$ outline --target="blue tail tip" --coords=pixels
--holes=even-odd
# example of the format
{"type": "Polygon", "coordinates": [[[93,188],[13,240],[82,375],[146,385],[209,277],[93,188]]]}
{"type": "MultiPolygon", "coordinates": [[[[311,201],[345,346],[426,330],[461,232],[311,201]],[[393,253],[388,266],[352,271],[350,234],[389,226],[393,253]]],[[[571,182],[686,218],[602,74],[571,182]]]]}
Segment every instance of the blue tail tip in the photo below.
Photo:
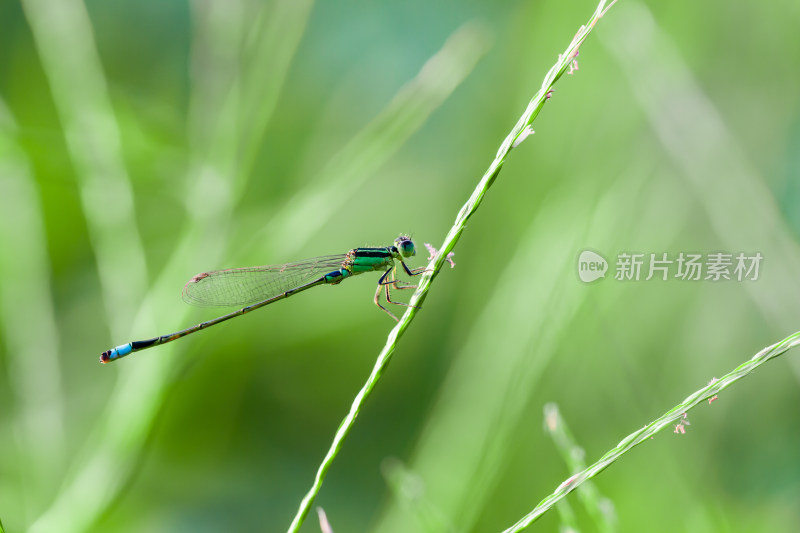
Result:
{"type": "Polygon", "coordinates": [[[132,352],[132,347],[131,342],[127,344],[118,346],[110,350],[103,352],[100,357],[100,363],[107,363],[113,361],[117,359],[125,356],[132,352]]]}

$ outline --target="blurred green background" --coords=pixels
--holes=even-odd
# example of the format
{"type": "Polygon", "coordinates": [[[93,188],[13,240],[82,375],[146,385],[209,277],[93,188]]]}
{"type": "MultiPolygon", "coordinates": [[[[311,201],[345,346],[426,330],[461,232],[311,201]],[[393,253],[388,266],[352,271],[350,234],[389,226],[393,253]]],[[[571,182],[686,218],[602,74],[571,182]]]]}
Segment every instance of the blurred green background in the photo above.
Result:
{"type": "MultiPolygon", "coordinates": [[[[590,1],[441,2],[155,1],[1,0],[0,16],[0,517],[8,531],[216,532],[285,530],[393,323],[370,302],[377,275],[309,292],[191,337],[105,366],[96,361],[101,351],[128,341],[168,333],[216,316],[214,309],[193,309],[181,302],[181,286],[203,270],[289,261],[369,245],[386,246],[402,231],[438,247],[461,206],[559,54],[597,6],[590,1]]],[[[800,263],[800,62],[797,32],[800,4],[786,0],[762,4],[622,1],[601,20],[580,51],[578,71],[561,79],[527,140],[515,150],[455,249],[456,268],[443,270],[327,477],[318,499],[336,532],[502,531],[572,474],[542,429],[543,405],[555,401],[590,462],[711,379],[800,328],[800,302],[796,288],[800,263]],[[578,280],[577,257],[584,248],[600,252],[612,262],[618,253],[762,253],[761,277],[755,282],[578,280]]],[[[800,526],[800,356],[792,351],[690,415],[687,435],[661,434],[600,475],[595,483],[617,518],[611,531],[797,531],[800,526]]],[[[571,494],[580,531],[602,530],[571,494]]],[[[551,511],[530,530],[556,531],[560,517],[551,511]]],[[[312,513],[302,531],[320,531],[312,513]]],[[[423,249],[410,265],[426,263],[423,249]]]]}

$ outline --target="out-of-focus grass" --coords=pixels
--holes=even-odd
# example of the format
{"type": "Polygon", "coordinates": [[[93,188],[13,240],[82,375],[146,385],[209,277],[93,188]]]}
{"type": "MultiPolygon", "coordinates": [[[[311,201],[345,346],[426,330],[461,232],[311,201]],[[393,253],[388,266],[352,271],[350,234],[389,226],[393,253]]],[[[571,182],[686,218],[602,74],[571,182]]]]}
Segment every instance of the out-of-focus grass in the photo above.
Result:
{"type": "Polygon", "coordinates": [[[17,143],[18,127],[4,103],[0,100],[0,247],[7,252],[0,254],[0,276],[7,281],[0,292],[0,310],[3,326],[3,338],[9,354],[6,363],[11,394],[4,403],[12,413],[16,450],[9,443],[8,452],[19,456],[20,468],[12,478],[19,492],[29,493],[33,505],[43,505],[42,499],[52,494],[52,475],[63,468],[65,450],[50,445],[54,442],[63,442],[65,438],[64,401],[60,363],[58,359],[60,344],[53,304],[50,297],[51,275],[47,254],[39,192],[31,174],[32,170],[24,151],[17,143]]]}
{"type": "Polygon", "coordinates": [[[722,119],[677,51],[675,44],[663,31],[646,6],[639,1],[628,2],[612,25],[613,31],[604,34],[603,41],[620,65],[654,133],[697,195],[721,244],[731,249],[742,248],[759,251],[766,257],[782,257],[769,266],[771,275],[761,284],[745,284],[759,310],[769,322],[787,329],[795,328],[800,311],[800,301],[792,291],[784,291],[779,288],[792,285],[797,277],[796,265],[800,264],[800,247],[776,207],[776,201],[737,141],[731,135],[722,119]]]}
{"type": "MultiPolygon", "coordinates": [[[[576,473],[586,468],[585,457],[585,451],[579,446],[555,404],[547,404],[544,408],[544,429],[551,437],[564,462],[572,473],[576,473]]],[[[577,489],[577,496],[583,506],[592,518],[594,524],[598,531],[609,533],[617,530],[613,503],[601,495],[593,482],[586,480],[577,489]]],[[[565,522],[563,513],[559,512],[560,517],[565,526],[577,530],[574,518],[574,513],[568,513],[569,521],[565,522]]],[[[556,506],[557,510],[566,501],[562,500],[556,506]]]]}
{"type": "MultiPolygon", "coordinates": [[[[156,324],[168,323],[173,314],[164,312],[159,280],[154,283],[151,295],[147,295],[143,252],[138,242],[131,187],[120,156],[119,133],[106,92],[106,85],[91,37],[93,33],[82,3],[76,2],[25,2],[26,11],[67,135],[69,152],[79,178],[87,222],[91,233],[108,315],[112,320],[111,334],[123,338],[143,329],[154,331],[156,324]],[[134,301],[146,302],[139,311],[134,311],[134,301]]],[[[212,3],[195,3],[195,29],[192,62],[196,79],[188,116],[190,153],[186,187],[191,226],[178,243],[161,279],[170,278],[187,267],[193,252],[202,248],[206,258],[219,257],[225,246],[224,232],[242,186],[236,171],[236,148],[248,145],[237,137],[244,132],[226,122],[239,116],[235,94],[239,71],[228,70],[238,65],[242,34],[258,34],[261,28],[251,26],[253,20],[265,22],[249,5],[233,2],[220,11],[212,3]]],[[[35,521],[30,531],[84,531],[117,499],[122,484],[129,478],[166,395],[166,389],[176,367],[163,358],[151,358],[121,374],[120,382],[105,403],[105,413],[98,419],[52,505],[35,521]]],[[[279,23],[284,38],[302,32],[307,11],[289,9],[279,23]]],[[[293,47],[285,46],[267,56],[276,62],[263,61],[262,67],[286,64],[293,47]]],[[[246,108],[250,118],[263,117],[247,130],[248,139],[259,136],[267,121],[261,114],[246,108]]],[[[277,67],[267,91],[276,91],[281,85],[277,67]]],[[[248,88],[264,91],[263,83],[248,88]]],[[[262,102],[269,111],[269,100],[262,102]]]]}
{"type": "MultiPolygon", "coordinates": [[[[6,104],[0,136],[0,266],[4,280],[0,285],[0,512],[9,530],[32,530],[165,531],[284,529],[392,323],[370,305],[371,283],[364,280],[299,296],[255,315],[104,368],[95,359],[111,345],[175,330],[211,316],[183,307],[180,286],[197,271],[295,259],[389,241],[402,231],[436,243],[523,106],[592,2],[314,4],[293,2],[92,3],[28,1],[0,5],[0,95],[6,104]],[[420,69],[465,22],[477,18],[493,37],[493,48],[464,32],[460,70],[420,69]]],[[[761,6],[680,2],[617,5],[581,50],[579,70],[557,89],[537,123],[537,134],[518,148],[458,244],[456,269],[444,271],[381,385],[364,410],[318,497],[336,531],[409,531],[419,522],[428,530],[497,531],[520,517],[564,479],[564,469],[539,425],[542,405],[556,400],[589,457],[602,455],[633,425],[663,412],[665,400],[737,363],[741,355],[797,329],[792,273],[797,267],[797,235],[784,221],[796,190],[797,78],[795,4],[785,0],[761,6]],[[574,261],[585,247],[612,257],[619,252],[744,251],[764,254],[762,278],[754,283],[617,282],[610,278],[585,286],[576,278],[574,261]],[[386,456],[398,456],[417,482],[420,517],[383,485],[378,468],[386,456]]],[[[658,438],[594,480],[616,504],[620,531],[638,531],[644,522],[678,530],[794,530],[798,523],[796,474],[800,426],[786,407],[800,401],[793,357],[762,368],[767,380],[743,380],[707,409],[693,414],[689,435],[658,438]]],[[[592,528],[587,511],[574,505],[578,527],[592,528]]],[[[555,529],[557,516],[545,516],[537,527],[555,529]]]]}
{"type": "MultiPolygon", "coordinates": [[[[227,240],[223,229],[245,189],[258,140],[263,136],[294,49],[304,28],[309,6],[287,2],[258,8],[244,2],[221,9],[209,3],[196,3],[192,54],[194,97],[190,100],[187,133],[190,155],[188,163],[186,205],[191,224],[152,290],[146,296],[134,328],[111,328],[115,335],[132,335],[127,329],[144,330],[175,316],[171,313],[158,320],[159,310],[169,308],[159,287],[186,265],[187,259],[201,249],[205,260],[222,254],[227,240]],[[258,75],[265,68],[271,76],[258,75]],[[240,56],[245,66],[240,70],[240,56]]],[[[302,214],[314,225],[323,224],[338,203],[344,203],[355,187],[389,157],[465,77],[486,49],[484,32],[474,24],[459,31],[360,137],[354,139],[319,182],[308,184],[305,203],[300,197],[272,215],[287,222],[265,232],[277,240],[290,234],[293,238],[271,248],[295,251],[302,243],[297,216],[302,214]]],[[[116,499],[122,484],[131,474],[175,371],[167,362],[170,346],[163,357],[146,360],[122,373],[122,380],[106,403],[106,412],[75,462],[53,504],[32,524],[31,531],[84,530],[116,499]]],[[[49,81],[62,98],[55,103],[65,121],[74,120],[70,153],[80,175],[96,181],[85,185],[88,190],[105,188],[107,192],[85,193],[93,209],[97,193],[120,210],[112,215],[128,230],[135,229],[132,201],[116,196],[114,190],[127,187],[120,161],[97,161],[93,149],[112,157],[119,154],[117,135],[104,136],[102,129],[115,129],[113,115],[105,102],[104,87],[89,38],[70,51],[69,62],[59,62],[60,53],[73,34],[92,35],[81,4],[63,4],[59,8],[31,2],[27,12],[46,66],[49,81]],[[118,183],[102,179],[102,169],[117,168],[118,183]],[[98,137],[97,147],[84,145],[85,137],[98,137]],[[84,115],[97,116],[96,122],[78,120],[84,115]]],[[[125,324],[123,290],[143,292],[135,279],[144,272],[142,256],[126,246],[136,238],[123,236],[116,240],[102,236],[115,233],[105,217],[87,219],[100,237],[96,250],[101,272],[106,271],[109,314],[125,324]]]]}
{"type": "MultiPolygon", "coordinates": [[[[797,332],[754,355],[751,359],[720,378],[711,380],[707,385],[688,396],[685,400],[642,428],[624,438],[616,447],[610,450],[590,466],[583,468],[565,481],[549,496],[543,500],[533,510],[503,533],[513,533],[524,530],[570,492],[586,485],[588,481],[618,460],[635,446],[649,440],[666,427],[677,421],[675,433],[686,434],[684,425],[688,425],[687,412],[706,400],[710,403],[718,399],[718,394],[735,382],[751,374],[759,367],[770,360],[779,356],[800,343],[800,332],[797,332]],[[684,429],[679,431],[678,426],[684,429]]],[[[601,516],[595,502],[588,507],[595,518],[601,516]]]]}
{"type": "Polygon", "coordinates": [[[303,499],[290,527],[289,532],[297,531],[302,524],[321,488],[323,479],[351,430],[359,413],[388,366],[400,338],[409,326],[424,302],[433,281],[438,274],[460,238],[468,220],[475,214],[483,198],[497,178],[511,151],[533,133],[531,126],[548,99],[556,82],[572,65],[581,45],[607,10],[605,1],[601,1],[587,24],[581,28],[545,76],[540,89],[532,98],[527,107],[499,148],[494,159],[457,215],[439,250],[433,252],[426,269],[422,272],[415,292],[411,298],[405,312],[388,336],[385,346],[379,353],[372,371],[361,389],[354,399],[349,412],[340,425],[329,449],[321,463],[311,488],[303,499]]]}

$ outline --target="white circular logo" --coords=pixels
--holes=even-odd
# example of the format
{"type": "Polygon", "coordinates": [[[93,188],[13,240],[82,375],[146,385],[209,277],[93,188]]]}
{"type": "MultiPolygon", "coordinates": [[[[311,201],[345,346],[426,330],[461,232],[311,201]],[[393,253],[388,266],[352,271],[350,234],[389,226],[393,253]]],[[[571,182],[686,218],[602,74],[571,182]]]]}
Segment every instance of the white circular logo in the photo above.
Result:
{"type": "Polygon", "coordinates": [[[585,250],[581,252],[578,261],[578,275],[582,282],[589,283],[593,282],[600,278],[604,278],[608,267],[607,261],[599,254],[590,250],[585,250]]]}

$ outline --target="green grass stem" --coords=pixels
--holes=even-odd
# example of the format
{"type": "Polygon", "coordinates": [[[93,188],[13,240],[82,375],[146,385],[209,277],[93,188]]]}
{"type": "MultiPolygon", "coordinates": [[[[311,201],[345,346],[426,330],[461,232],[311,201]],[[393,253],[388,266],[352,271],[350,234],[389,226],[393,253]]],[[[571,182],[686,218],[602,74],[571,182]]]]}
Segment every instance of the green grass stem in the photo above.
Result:
{"type": "Polygon", "coordinates": [[[391,457],[381,462],[381,469],[385,482],[393,497],[409,516],[414,516],[422,531],[436,533],[454,533],[459,531],[448,517],[426,498],[424,481],[397,458],[391,457]]]}
{"type": "MultiPolygon", "coordinates": [[[[584,450],[579,446],[560,413],[557,404],[549,403],[544,406],[544,428],[551,437],[558,451],[571,472],[577,472],[585,469],[586,465],[584,460],[585,454],[584,450]]],[[[593,482],[586,481],[577,493],[579,499],[594,522],[596,530],[605,533],[611,533],[617,530],[615,516],[612,503],[600,494],[593,482]]],[[[573,525],[573,530],[578,530],[573,525]]]]}
{"type": "MultiPolygon", "coordinates": [[[[189,166],[185,176],[186,206],[191,223],[175,244],[171,258],[145,291],[141,286],[144,256],[138,244],[128,249],[128,242],[139,242],[138,236],[123,232],[113,237],[117,222],[134,232],[137,225],[131,209],[115,210],[115,224],[87,214],[88,226],[100,236],[92,240],[109,315],[116,318],[111,328],[114,338],[128,338],[132,333],[151,334],[158,326],[183,320],[191,309],[174,309],[174,280],[200,263],[217,262],[220,257],[236,258],[243,246],[226,251],[230,239],[220,228],[228,227],[251,172],[254,156],[252,144],[264,136],[298,43],[305,29],[311,5],[285,0],[244,17],[222,16],[213,5],[193,4],[192,64],[199,66],[192,74],[188,124],[189,166]],[[116,294],[115,286],[135,287],[137,305],[127,309],[128,298],[116,294]],[[241,71],[235,68],[240,53],[244,54],[241,71]],[[228,38],[232,35],[244,35],[244,43],[228,38]],[[268,44],[277,40],[284,44],[276,48],[268,44]],[[123,320],[115,313],[126,307],[123,320]]],[[[187,363],[169,356],[185,348],[165,345],[158,357],[145,357],[119,371],[118,382],[81,449],[73,457],[54,500],[31,525],[30,531],[85,531],[116,501],[133,471],[158,414],[164,404],[174,375],[187,363]]],[[[304,224],[286,232],[281,223],[291,224],[299,201],[302,212],[313,211],[315,224],[324,224],[358,188],[358,183],[377,170],[425,121],[465,79],[488,48],[484,29],[469,23],[453,34],[445,45],[369,125],[345,147],[323,177],[325,186],[336,186],[335,190],[317,189],[312,182],[305,193],[277,209],[266,228],[295,236],[290,246],[301,247],[314,229],[304,224]],[[318,209],[321,199],[327,209],[318,209]]],[[[102,152],[119,182],[91,178],[99,175],[84,139],[100,138],[99,143],[114,141],[91,129],[98,123],[116,132],[105,81],[92,40],[92,29],[81,6],[69,0],[61,5],[62,18],[53,18],[45,6],[31,2],[27,12],[59,110],[73,144],[68,144],[83,195],[100,194],[114,204],[117,189],[125,199],[130,188],[126,171],[115,158],[117,144],[102,152]],[[88,84],[95,98],[87,99],[73,89],[88,84]],[[77,116],[102,117],[96,121],[69,122],[77,116]],[[80,34],[79,46],[69,47],[72,34],[80,34]],[[62,68],[59,57],[75,68],[62,68]]],[[[272,235],[252,248],[280,248],[272,235]]],[[[237,4],[225,8],[246,10],[254,7],[237,4]]]]}
{"type": "Polygon", "coordinates": [[[712,398],[735,382],[752,373],[759,367],[770,360],[781,355],[800,343],[800,332],[797,332],[779,342],[763,349],[750,359],[719,379],[715,379],[689,396],[671,409],[642,428],[630,434],[593,464],[567,479],[550,495],[540,502],[533,510],[503,533],[515,533],[524,530],[568,494],[597,475],[637,445],[653,437],[663,429],[682,418],[690,410],[705,400],[712,398]]]}
{"type": "Polygon", "coordinates": [[[0,292],[0,321],[3,339],[7,348],[8,385],[14,401],[4,407],[12,416],[18,437],[5,442],[9,448],[16,447],[23,467],[17,490],[21,500],[31,507],[42,506],[41,495],[46,494],[50,477],[63,469],[67,454],[62,448],[52,446],[53,442],[64,442],[66,433],[64,418],[65,395],[62,385],[62,364],[58,356],[61,345],[52,293],[52,274],[39,188],[27,155],[18,142],[19,128],[5,102],[0,98],[0,251],[0,278],[14,282],[4,284],[0,292]]]}
{"type": "Polygon", "coordinates": [[[422,127],[433,112],[439,108],[462,83],[489,49],[490,37],[485,27],[475,22],[468,22],[452,33],[440,49],[426,61],[418,73],[398,90],[389,103],[320,169],[311,169],[302,173],[315,176],[313,182],[293,196],[286,205],[246,241],[245,249],[267,242],[271,243],[271,250],[278,255],[290,257],[299,252],[309,239],[318,233],[370,178],[422,127]]]}
{"type": "Polygon", "coordinates": [[[642,110],[652,130],[687,186],[694,191],[722,245],[735,249],[758,250],[765,258],[782,258],[771,262],[770,273],[755,284],[745,284],[756,307],[768,321],[784,331],[794,330],[800,307],[797,295],[784,289],[796,283],[796,266],[800,261],[800,246],[794,233],[787,223],[787,215],[776,208],[775,194],[765,184],[768,180],[755,157],[745,147],[746,142],[737,137],[730,125],[732,121],[720,107],[720,102],[706,90],[702,76],[698,76],[669,31],[662,27],[658,17],[642,2],[634,0],[623,4],[597,40],[610,54],[627,80],[635,101],[642,110]],[[677,113],[676,109],[691,110],[677,113]]]}
{"type": "MultiPolygon", "coordinates": [[[[229,99],[229,94],[196,72],[189,112],[190,168],[185,177],[189,200],[207,194],[197,203],[203,210],[190,211],[191,227],[176,243],[174,254],[156,280],[148,284],[143,248],[136,228],[131,183],[120,154],[120,137],[93,37],[93,28],[82,3],[70,0],[66,2],[23,2],[66,135],[69,153],[73,162],[100,277],[102,291],[114,338],[128,338],[132,331],[155,331],[157,326],[189,314],[187,309],[174,313],[171,296],[173,280],[196,265],[200,253],[206,261],[215,261],[224,251],[227,236],[213,229],[228,226],[242,183],[228,178],[241,175],[232,164],[238,129],[221,120],[218,128],[205,122],[229,112],[236,120],[238,99],[229,99]],[[114,207],[101,212],[90,207],[101,203],[114,207]],[[204,137],[198,131],[213,132],[204,137]]],[[[119,374],[117,386],[103,404],[103,410],[80,451],[75,454],[53,503],[39,515],[28,531],[86,531],[116,500],[133,471],[168,391],[172,376],[185,362],[170,362],[168,354],[176,349],[165,347],[160,357],[145,358],[119,374]]],[[[191,46],[194,60],[225,81],[231,63],[237,64],[238,41],[227,37],[249,33],[239,25],[251,20],[262,21],[263,17],[218,17],[208,11],[212,6],[193,4],[196,32],[191,46]]],[[[284,29],[304,33],[306,12],[288,10],[284,19],[271,21],[284,29]]],[[[286,73],[277,68],[273,71],[272,90],[280,90],[286,73]]],[[[272,107],[260,113],[256,125],[263,129],[275,104],[273,97],[272,107]]],[[[289,61],[295,48],[283,47],[280,62],[289,61]]],[[[260,134],[250,126],[247,135],[260,134]]],[[[272,64],[263,57],[262,66],[272,64]]],[[[239,83],[235,75],[230,83],[239,83]]]]}
{"type": "Polygon", "coordinates": [[[297,532],[308,514],[321,487],[326,474],[352,428],[358,415],[389,363],[400,338],[410,324],[427,295],[432,282],[445,262],[448,253],[452,251],[466,225],[467,221],[477,209],[486,193],[494,182],[511,150],[526,138],[530,132],[529,127],[544,105],[553,86],[568,68],[576,56],[580,46],[613,2],[609,4],[604,0],[599,4],[588,23],[580,29],[564,52],[546,75],[540,89],[529,103],[525,111],[502,143],[494,159],[471,195],[458,214],[454,223],[437,253],[428,265],[428,272],[423,275],[406,311],[398,323],[390,332],[385,345],[379,354],[369,376],[352,403],[350,410],[340,425],[328,450],[319,467],[311,487],[302,500],[288,531],[297,532]]]}

